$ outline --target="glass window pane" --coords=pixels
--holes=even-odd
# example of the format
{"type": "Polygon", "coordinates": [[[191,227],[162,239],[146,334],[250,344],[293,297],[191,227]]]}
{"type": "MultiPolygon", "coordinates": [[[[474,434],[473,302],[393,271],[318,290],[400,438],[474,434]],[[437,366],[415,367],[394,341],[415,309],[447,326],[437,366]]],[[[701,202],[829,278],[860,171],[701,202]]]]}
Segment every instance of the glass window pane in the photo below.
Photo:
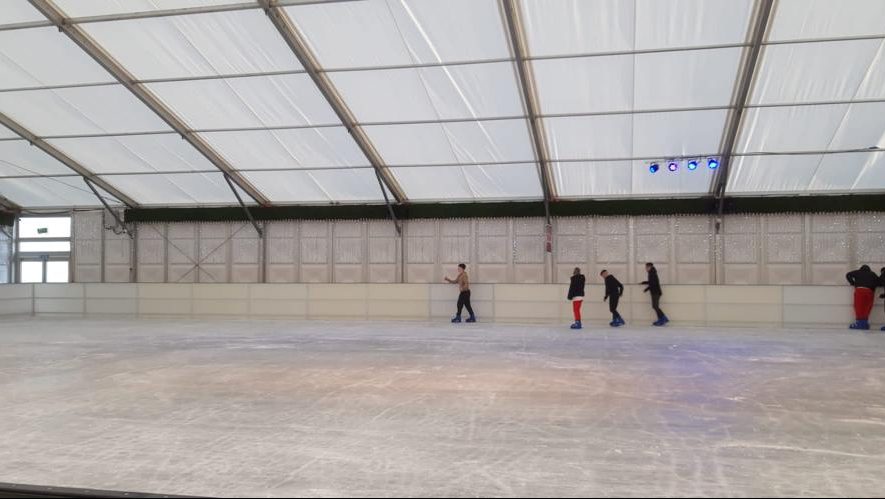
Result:
{"type": "Polygon", "coordinates": [[[282,76],[235,78],[229,79],[160,83],[147,85],[157,95],[193,128],[201,130],[232,128],[260,128],[265,127],[340,124],[339,119],[307,75],[286,75],[282,76]]]}
{"type": "Polygon", "coordinates": [[[331,73],[332,81],[360,122],[387,122],[396,121],[523,116],[521,97],[516,83],[515,70],[511,63],[494,63],[444,67],[331,73]]]}
{"type": "Polygon", "coordinates": [[[54,0],[55,4],[59,6],[69,17],[81,17],[120,14],[140,12],[150,12],[160,10],[201,7],[235,4],[243,4],[244,0],[127,0],[123,1],[117,0],[54,0]]]}
{"type": "Polygon", "coordinates": [[[115,82],[112,76],[99,65],[72,41],[53,27],[0,31],[0,75],[0,89],[24,88],[41,86],[109,82],[115,82]]]}
{"type": "Polygon", "coordinates": [[[537,165],[533,164],[509,164],[503,165],[424,167],[407,167],[391,169],[409,199],[425,201],[436,201],[474,200],[481,201],[525,199],[538,199],[543,197],[537,165]]]}
{"type": "Polygon", "coordinates": [[[43,261],[22,261],[20,268],[21,273],[20,278],[20,282],[25,284],[34,283],[43,283],[43,261]]]}
{"type": "Polygon", "coordinates": [[[245,177],[273,202],[294,204],[303,203],[352,202],[381,202],[383,198],[374,170],[370,168],[342,170],[281,171],[263,172],[241,172],[245,177]]]}
{"type": "Polygon", "coordinates": [[[47,141],[78,162],[88,167],[92,172],[101,174],[116,173],[215,170],[215,166],[186,141],[182,140],[180,136],[173,134],[158,135],[126,136],[64,139],[55,139],[47,141]]]}
{"type": "Polygon", "coordinates": [[[28,0],[4,0],[0,2],[0,25],[23,23],[27,22],[46,21],[46,19],[42,14],[29,4],[28,0]]]}
{"type": "Polygon", "coordinates": [[[36,147],[31,146],[27,141],[0,141],[0,177],[10,176],[37,175],[62,175],[74,173],[70,169],[36,147]]]}
{"type": "Polygon", "coordinates": [[[47,264],[47,270],[46,283],[65,283],[69,282],[69,261],[49,261],[47,264]]]}
{"type": "Polygon", "coordinates": [[[340,167],[347,166],[370,166],[370,164],[351,136],[344,127],[238,132],[216,132],[199,134],[236,168],[242,170],[340,167]]]}
{"type": "Polygon", "coordinates": [[[19,238],[63,238],[71,236],[71,221],[70,217],[53,217],[49,218],[37,217],[24,217],[19,219],[18,224],[19,238]]]}
{"type": "Polygon", "coordinates": [[[248,10],[84,24],[83,28],[106,50],[138,79],[149,79],[288,71],[301,69],[300,63],[262,10],[256,9],[248,10]]]}
{"type": "MultiPolygon", "coordinates": [[[[225,180],[223,174],[219,173],[211,173],[152,174],[134,175],[102,176],[101,178],[131,196],[137,203],[145,205],[230,205],[238,203],[225,180]]],[[[248,195],[241,193],[245,202],[252,200],[248,195]]]]}
{"type": "Polygon", "coordinates": [[[65,242],[57,241],[43,241],[41,242],[19,242],[19,251],[23,253],[43,253],[66,252],[70,252],[71,244],[69,241],[65,242]]]}
{"type": "Polygon", "coordinates": [[[17,92],[0,92],[0,110],[35,134],[43,136],[89,134],[124,133],[133,133],[171,130],[168,126],[131,93],[119,84],[108,86],[67,88],[51,90],[33,90],[17,92]]]}
{"type": "Polygon", "coordinates": [[[534,154],[527,124],[524,120],[503,120],[499,121],[462,122],[437,124],[368,126],[365,129],[371,140],[389,166],[403,166],[436,164],[526,162],[535,161],[534,154]]]}
{"type": "Polygon", "coordinates": [[[750,102],[758,104],[815,102],[852,99],[868,73],[872,64],[882,45],[881,40],[853,40],[833,42],[778,45],[767,46],[764,50],[750,102]]]}
{"type": "Polygon", "coordinates": [[[341,2],[289,7],[285,9],[325,68],[338,68],[481,60],[509,57],[508,45],[497,4],[494,0],[399,1],[393,0],[367,0],[356,2],[341,2]]]}
{"type": "Polygon", "coordinates": [[[779,0],[772,19],[769,37],[771,41],[874,35],[885,34],[885,3],[880,0],[779,0]]]}
{"type": "MultiPolygon", "coordinates": [[[[46,177],[44,178],[23,178],[16,179],[0,178],[0,194],[17,204],[25,208],[50,208],[101,207],[101,203],[80,177],[46,177]]],[[[98,189],[109,204],[120,205],[121,203],[108,194],[98,189]]]]}

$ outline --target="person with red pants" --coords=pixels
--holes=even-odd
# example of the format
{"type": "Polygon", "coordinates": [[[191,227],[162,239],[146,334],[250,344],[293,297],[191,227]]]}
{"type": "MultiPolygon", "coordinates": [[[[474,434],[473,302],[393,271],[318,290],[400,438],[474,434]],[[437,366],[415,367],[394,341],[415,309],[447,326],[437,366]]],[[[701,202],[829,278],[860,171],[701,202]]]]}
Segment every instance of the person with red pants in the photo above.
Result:
{"type": "Polygon", "coordinates": [[[585,294],[585,276],[581,273],[580,268],[576,267],[571,278],[568,294],[568,300],[572,301],[573,305],[573,310],[575,322],[569,327],[572,329],[582,329],[581,314],[582,305],[585,294]]]}
{"type": "Polygon", "coordinates": [[[868,265],[863,265],[860,269],[847,273],[846,278],[850,284],[855,288],[854,305],[855,309],[856,321],[850,325],[850,329],[861,330],[870,330],[869,317],[873,307],[875,296],[875,290],[880,284],[880,278],[871,269],[868,265]]]}

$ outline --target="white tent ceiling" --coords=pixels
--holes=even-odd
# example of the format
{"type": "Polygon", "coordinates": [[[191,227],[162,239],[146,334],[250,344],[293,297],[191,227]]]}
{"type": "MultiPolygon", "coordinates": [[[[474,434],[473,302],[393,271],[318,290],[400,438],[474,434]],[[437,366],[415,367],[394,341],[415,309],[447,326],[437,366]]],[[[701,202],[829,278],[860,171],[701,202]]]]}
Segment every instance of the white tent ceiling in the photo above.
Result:
{"type": "Polygon", "coordinates": [[[304,43],[312,62],[304,64],[258,2],[227,0],[3,0],[0,4],[0,114],[46,145],[38,148],[0,125],[0,196],[26,208],[95,206],[98,202],[80,175],[86,170],[96,182],[139,206],[209,206],[237,204],[219,166],[220,160],[238,182],[278,205],[384,202],[377,170],[409,201],[540,200],[544,195],[542,172],[548,172],[556,199],[692,197],[711,193],[717,172],[707,169],[649,172],[650,161],[730,155],[729,195],[807,194],[885,191],[885,147],[885,0],[777,0],[769,20],[755,72],[745,72],[756,8],[754,0],[515,0],[531,78],[527,86],[520,77],[502,0],[283,0],[270,2],[304,43]],[[121,82],[31,3],[48,3],[132,78],[121,82]],[[752,78],[732,151],[723,151],[740,79],[752,78]],[[131,90],[133,85],[145,90],[184,124],[189,140],[131,90]],[[46,152],[49,147],[83,167],[78,173],[46,152]],[[537,127],[530,126],[528,98],[538,103],[537,127]],[[342,121],[341,108],[354,118],[354,135],[342,121]],[[310,73],[312,64],[329,85],[325,90],[310,73]],[[195,140],[218,155],[216,161],[194,146],[195,140]],[[536,152],[535,132],[545,150],[536,152]]]}

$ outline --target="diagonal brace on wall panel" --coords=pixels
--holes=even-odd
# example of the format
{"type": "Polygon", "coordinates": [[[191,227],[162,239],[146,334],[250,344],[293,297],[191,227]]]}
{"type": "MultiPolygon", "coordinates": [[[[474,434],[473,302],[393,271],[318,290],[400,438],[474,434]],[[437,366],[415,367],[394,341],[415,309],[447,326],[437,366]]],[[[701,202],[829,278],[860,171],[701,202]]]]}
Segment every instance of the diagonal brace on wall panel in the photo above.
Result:
{"type": "Polygon", "coordinates": [[[262,193],[243,177],[216,151],[201,137],[193,132],[183,121],[145,86],[139,83],[128,71],[94,40],[79,25],[71,24],[61,11],[49,0],[28,0],[34,7],[109,73],[115,77],[120,83],[216,167],[230,177],[260,205],[270,205],[270,201],[262,193]]]}
{"type": "Polygon", "coordinates": [[[260,5],[310,77],[357,145],[372,165],[388,210],[388,215],[395,225],[397,234],[401,235],[401,228],[388,195],[388,191],[393,195],[397,203],[404,203],[408,200],[403,190],[364,131],[328,76],[324,73],[318,61],[278,0],[257,0],[260,5]]]}
{"type": "Polygon", "coordinates": [[[228,175],[225,174],[224,178],[237,200],[240,206],[241,206],[252,225],[256,231],[260,239],[264,239],[264,231],[252,215],[250,208],[244,203],[234,184],[228,175]]]}
{"type": "Polygon", "coordinates": [[[525,109],[530,126],[534,150],[538,161],[544,199],[544,205],[547,224],[551,225],[551,218],[549,204],[556,199],[556,191],[550,170],[550,156],[544,133],[540,103],[529,58],[525,32],[521,19],[519,9],[514,0],[501,0],[502,11],[506,29],[509,36],[509,44],[516,66],[525,109]]]}
{"type": "Polygon", "coordinates": [[[735,92],[731,110],[724,133],[720,154],[721,162],[719,170],[712,180],[711,190],[714,198],[718,204],[716,230],[717,234],[721,226],[721,221],[725,206],[725,197],[737,136],[740,131],[743,115],[747,106],[750,90],[755,79],[759,58],[773,12],[775,0],[757,0],[752,29],[749,34],[750,38],[735,92]]]}

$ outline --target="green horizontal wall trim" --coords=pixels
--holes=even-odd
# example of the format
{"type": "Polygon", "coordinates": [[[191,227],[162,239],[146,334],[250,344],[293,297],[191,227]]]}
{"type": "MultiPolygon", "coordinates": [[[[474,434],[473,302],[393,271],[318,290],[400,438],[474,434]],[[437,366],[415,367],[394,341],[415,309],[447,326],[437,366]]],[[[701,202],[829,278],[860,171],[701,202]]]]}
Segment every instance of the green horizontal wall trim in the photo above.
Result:
{"type": "MultiPolygon", "coordinates": [[[[885,211],[885,194],[859,195],[771,197],[739,197],[727,198],[724,207],[725,213],[803,213],[869,211],[885,211]]],[[[664,215],[700,215],[717,213],[718,205],[711,197],[687,199],[587,200],[577,201],[558,201],[550,204],[551,216],[664,215]]],[[[419,203],[395,206],[397,217],[401,219],[515,217],[544,217],[543,202],[496,202],[492,203],[419,203]]],[[[330,205],[323,206],[250,207],[252,214],[258,220],[280,220],[297,219],[318,220],[341,219],[388,219],[386,205],[330,205]]],[[[214,208],[138,208],[125,210],[126,222],[248,221],[245,211],[237,206],[214,208]]]]}
{"type": "Polygon", "coordinates": [[[5,211],[0,211],[0,226],[13,227],[16,216],[14,213],[5,211]]]}

